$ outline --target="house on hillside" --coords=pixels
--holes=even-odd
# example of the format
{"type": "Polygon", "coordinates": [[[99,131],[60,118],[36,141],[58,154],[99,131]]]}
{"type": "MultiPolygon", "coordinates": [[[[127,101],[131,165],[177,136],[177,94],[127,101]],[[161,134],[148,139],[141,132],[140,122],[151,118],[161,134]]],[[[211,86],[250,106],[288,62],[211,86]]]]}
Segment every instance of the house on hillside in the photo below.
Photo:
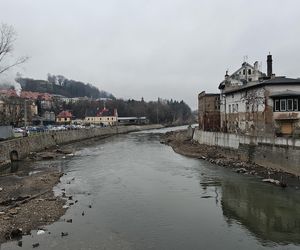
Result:
{"type": "Polygon", "coordinates": [[[104,107],[101,111],[100,109],[95,116],[89,116],[85,117],[85,123],[87,124],[91,124],[103,126],[112,126],[117,125],[118,120],[118,116],[117,109],[115,109],[112,111],[104,107]]]}
{"type": "Polygon", "coordinates": [[[72,118],[73,117],[71,112],[67,111],[61,111],[56,117],[56,123],[59,124],[67,125],[71,124],[72,118]]]}
{"type": "Polygon", "coordinates": [[[298,105],[300,97],[300,79],[294,79],[283,76],[277,76],[273,73],[272,66],[272,56],[268,54],[267,61],[267,75],[258,70],[257,62],[252,66],[247,63],[243,63],[241,68],[236,71],[230,76],[226,71],[225,79],[220,83],[219,88],[221,92],[220,97],[220,111],[221,131],[255,135],[274,135],[274,133],[278,135],[295,135],[299,133],[300,125],[300,110],[298,105]]]}

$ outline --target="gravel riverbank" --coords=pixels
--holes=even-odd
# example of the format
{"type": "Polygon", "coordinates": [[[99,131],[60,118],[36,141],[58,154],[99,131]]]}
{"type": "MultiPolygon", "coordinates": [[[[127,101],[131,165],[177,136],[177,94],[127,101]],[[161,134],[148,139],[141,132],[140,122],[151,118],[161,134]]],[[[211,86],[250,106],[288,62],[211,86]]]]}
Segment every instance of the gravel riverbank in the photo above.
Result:
{"type": "Polygon", "coordinates": [[[38,229],[43,226],[52,223],[60,218],[64,214],[66,209],[63,208],[65,201],[59,197],[54,197],[53,188],[59,181],[62,174],[54,170],[47,170],[47,171],[29,176],[21,177],[15,175],[0,177],[0,226],[0,243],[8,240],[12,240],[20,239],[24,235],[30,234],[31,229],[38,229]]]}

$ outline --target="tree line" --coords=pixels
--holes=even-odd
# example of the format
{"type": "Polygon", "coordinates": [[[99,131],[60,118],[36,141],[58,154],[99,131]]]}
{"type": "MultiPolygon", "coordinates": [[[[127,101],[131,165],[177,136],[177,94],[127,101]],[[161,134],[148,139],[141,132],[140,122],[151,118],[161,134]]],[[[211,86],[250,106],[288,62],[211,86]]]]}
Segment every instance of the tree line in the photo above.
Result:
{"type": "Polygon", "coordinates": [[[72,111],[72,114],[77,118],[82,119],[87,116],[95,116],[99,110],[103,110],[105,104],[105,107],[112,111],[117,108],[119,118],[120,117],[141,117],[146,116],[150,123],[159,123],[169,125],[177,125],[190,123],[194,123],[194,117],[190,108],[184,101],[168,100],[160,100],[147,102],[143,100],[137,100],[131,99],[127,100],[119,99],[115,99],[102,102],[104,101],[82,101],[75,103],[64,103],[63,106],[64,109],[72,111]]]}

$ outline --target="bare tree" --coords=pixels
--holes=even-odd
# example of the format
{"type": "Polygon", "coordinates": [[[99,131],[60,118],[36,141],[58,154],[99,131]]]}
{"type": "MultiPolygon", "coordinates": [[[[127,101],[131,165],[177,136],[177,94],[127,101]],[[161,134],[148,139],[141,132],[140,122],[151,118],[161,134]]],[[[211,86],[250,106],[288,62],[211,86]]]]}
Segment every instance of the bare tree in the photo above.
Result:
{"type": "Polygon", "coordinates": [[[242,96],[241,101],[245,103],[246,107],[246,113],[251,113],[253,118],[249,117],[247,119],[248,121],[252,120],[253,124],[250,126],[255,130],[257,130],[262,124],[258,121],[263,118],[263,112],[259,112],[259,107],[260,107],[264,108],[266,103],[265,90],[264,88],[260,88],[258,89],[254,89],[246,91],[244,95],[242,96]]]}
{"type": "Polygon", "coordinates": [[[17,58],[15,61],[8,63],[10,62],[5,63],[5,58],[6,60],[8,56],[12,54],[13,50],[13,45],[16,40],[16,33],[13,27],[13,26],[6,24],[1,24],[0,27],[0,74],[8,70],[13,67],[23,63],[27,61],[29,57],[21,57],[17,58]]]}

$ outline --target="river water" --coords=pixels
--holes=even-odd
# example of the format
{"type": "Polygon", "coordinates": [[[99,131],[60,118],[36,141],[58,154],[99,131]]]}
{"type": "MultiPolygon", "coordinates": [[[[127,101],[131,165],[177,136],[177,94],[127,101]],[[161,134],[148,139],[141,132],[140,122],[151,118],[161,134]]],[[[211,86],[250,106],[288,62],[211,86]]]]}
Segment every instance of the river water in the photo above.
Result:
{"type": "Polygon", "coordinates": [[[166,130],[159,130],[114,136],[85,146],[81,145],[73,158],[60,160],[54,163],[66,174],[55,190],[58,195],[62,188],[78,202],[69,208],[66,213],[58,222],[46,227],[46,234],[38,235],[34,230],[31,236],[22,237],[23,248],[18,247],[16,241],[0,245],[0,249],[32,249],[32,244],[39,243],[39,249],[177,249],[300,249],[300,191],[289,188],[283,189],[262,182],[257,178],[238,174],[229,169],[219,167],[202,160],[188,158],[174,153],[171,147],[159,143],[159,133],[166,130]],[[61,237],[61,232],[67,232],[69,236],[61,237]],[[67,223],[66,219],[72,219],[72,223],[67,223]]]}

